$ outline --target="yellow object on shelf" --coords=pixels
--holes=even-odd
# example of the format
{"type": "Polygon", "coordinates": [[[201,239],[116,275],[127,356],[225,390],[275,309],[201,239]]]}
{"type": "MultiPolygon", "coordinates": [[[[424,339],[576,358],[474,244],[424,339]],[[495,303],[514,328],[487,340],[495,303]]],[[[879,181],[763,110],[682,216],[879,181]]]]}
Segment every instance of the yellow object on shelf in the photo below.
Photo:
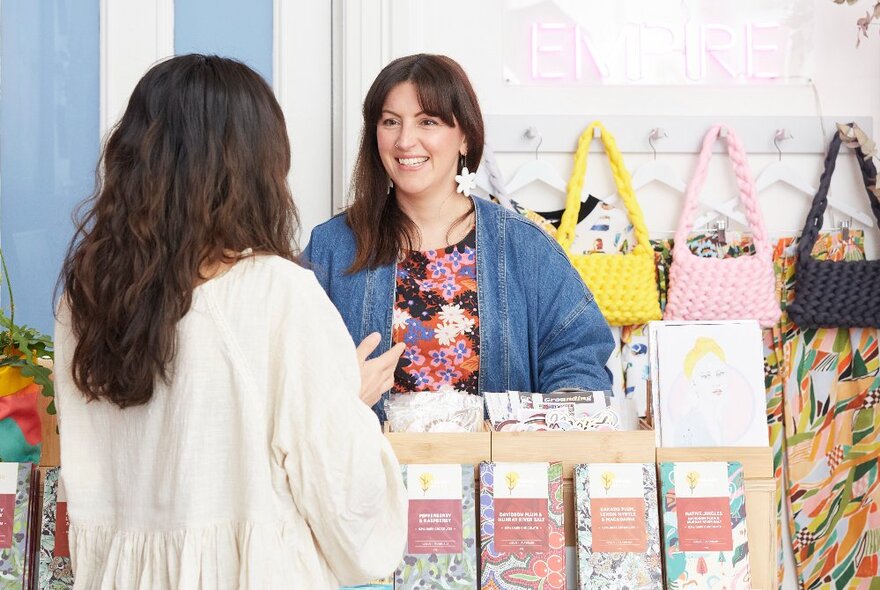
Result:
{"type": "Polygon", "coordinates": [[[0,397],[11,395],[33,384],[34,382],[33,378],[26,377],[22,376],[19,367],[9,366],[0,367],[0,397]]]}

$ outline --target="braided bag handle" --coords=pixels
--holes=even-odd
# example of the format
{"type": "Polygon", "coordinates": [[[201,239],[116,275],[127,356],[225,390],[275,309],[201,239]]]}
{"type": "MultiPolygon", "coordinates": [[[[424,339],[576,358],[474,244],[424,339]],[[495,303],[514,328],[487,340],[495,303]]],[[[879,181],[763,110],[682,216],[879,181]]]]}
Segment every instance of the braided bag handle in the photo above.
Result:
{"type": "Polygon", "coordinates": [[[744,148],[738,137],[733,130],[721,123],[711,127],[704,138],[696,170],[686,190],[684,208],[676,230],[673,248],[675,255],[692,255],[687,245],[687,238],[693,228],[693,222],[700,205],[699,196],[708,174],[708,167],[714,145],[724,128],[727,133],[727,146],[729,159],[731,163],[739,191],[740,201],[744,207],[747,221],[751,230],[756,254],[760,255],[770,252],[769,245],[762,216],[758,207],[755,187],[748,164],[744,148]]]}
{"type": "Polygon", "coordinates": [[[649,243],[649,236],[642,212],[632,188],[631,177],[624,164],[622,156],[613,137],[600,121],[593,121],[580,136],[575,156],[574,168],[567,187],[566,207],[561,219],[557,236],[558,242],[567,253],[573,243],[587,167],[587,160],[595,129],[599,129],[601,139],[611,167],[617,189],[634,229],[635,243],[632,254],[649,257],[653,262],[653,256],[649,243]]]}
{"type": "MultiPolygon", "coordinates": [[[[820,183],[808,214],[798,247],[798,258],[809,258],[823,224],[824,216],[828,202],[828,196],[831,180],[842,143],[839,131],[833,135],[825,160],[823,172],[820,179],[820,183]]],[[[866,156],[859,146],[857,153],[863,181],[874,216],[880,225],[880,200],[871,190],[876,178],[876,169],[871,158],[866,156]]]]}
{"type": "Polygon", "coordinates": [[[593,121],[579,138],[573,173],[568,184],[566,206],[556,238],[569,257],[573,265],[589,288],[608,323],[612,325],[634,325],[661,318],[656,278],[656,267],[643,215],[634,195],[629,174],[613,137],[599,121],[593,121]],[[587,157],[595,129],[599,130],[612,170],[617,188],[634,229],[635,245],[632,252],[620,254],[601,253],[575,254],[570,251],[574,239],[586,171],[587,157]]]}
{"type": "Polygon", "coordinates": [[[781,314],[777,293],[771,251],[762,217],[757,203],[756,192],[742,143],[731,129],[719,124],[711,127],[704,138],[695,173],[686,191],[684,209],[676,231],[672,264],[670,270],[668,297],[664,320],[724,320],[757,319],[763,327],[774,326],[781,314]],[[698,195],[705,182],[713,146],[724,128],[727,132],[727,148],[747,220],[752,232],[755,254],[726,259],[704,258],[694,255],[686,243],[699,205],[698,195]]]}
{"type": "MultiPolygon", "coordinates": [[[[877,295],[880,290],[880,261],[857,260],[853,261],[820,260],[812,258],[812,251],[823,223],[823,215],[827,207],[830,183],[842,142],[840,132],[834,134],[830,144],[819,186],[806,221],[797,251],[795,297],[787,309],[789,316],[800,329],[833,327],[880,327],[880,299],[877,295]]],[[[875,217],[880,225],[880,200],[872,191],[877,172],[873,160],[858,146],[857,157],[869,202],[875,217]]]]}

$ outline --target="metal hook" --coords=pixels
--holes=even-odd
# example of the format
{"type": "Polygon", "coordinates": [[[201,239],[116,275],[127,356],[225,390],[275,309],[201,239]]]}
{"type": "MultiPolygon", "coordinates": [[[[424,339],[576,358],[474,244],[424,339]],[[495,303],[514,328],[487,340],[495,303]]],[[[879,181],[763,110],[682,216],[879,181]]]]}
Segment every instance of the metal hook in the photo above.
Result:
{"type": "Polygon", "coordinates": [[[527,128],[524,134],[524,138],[531,139],[538,138],[538,143],[535,149],[535,159],[538,160],[538,152],[542,144],[543,139],[535,126],[531,126],[527,128]]]}
{"type": "Polygon", "coordinates": [[[653,159],[656,160],[657,154],[653,141],[667,137],[669,135],[661,128],[653,128],[648,137],[648,142],[650,146],[653,153],[653,159]]]}
{"type": "Polygon", "coordinates": [[[845,219],[840,221],[839,226],[841,230],[842,234],[842,238],[844,242],[849,242],[850,238],[850,229],[852,226],[852,219],[845,219]]]}
{"type": "Polygon", "coordinates": [[[716,236],[721,243],[727,245],[726,231],[729,224],[727,218],[723,220],[716,221],[714,225],[714,229],[716,236]]]}
{"type": "Polygon", "coordinates": [[[782,156],[782,152],[778,142],[793,138],[792,134],[789,134],[787,130],[783,128],[784,129],[777,129],[774,135],[774,144],[778,152],[779,161],[781,161],[782,156]]]}

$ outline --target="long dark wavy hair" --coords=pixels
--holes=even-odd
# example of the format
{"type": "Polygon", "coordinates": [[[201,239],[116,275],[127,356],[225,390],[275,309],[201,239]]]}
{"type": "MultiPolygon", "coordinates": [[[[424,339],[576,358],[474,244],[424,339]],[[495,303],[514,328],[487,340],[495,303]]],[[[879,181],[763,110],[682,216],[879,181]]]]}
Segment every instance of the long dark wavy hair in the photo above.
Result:
{"type": "Polygon", "coordinates": [[[182,55],[157,64],[137,83],[123,116],[109,136],[101,158],[95,192],[77,211],[74,234],[59,279],[77,343],[72,360],[72,379],[88,400],[104,399],[122,408],[149,402],[158,379],[167,382],[176,348],[176,325],[190,308],[194,287],[204,279],[199,268],[239,258],[228,254],[250,248],[257,253],[269,253],[296,261],[297,214],[286,179],[290,165],[290,149],[283,113],[269,86],[256,72],[238,61],[214,56],[182,55]]]}
{"type": "Polygon", "coordinates": [[[348,271],[353,272],[392,263],[402,251],[412,249],[418,235],[418,230],[413,221],[399,208],[394,190],[388,191],[388,176],[378,153],[377,127],[387,95],[395,86],[409,81],[416,87],[420,105],[423,111],[439,118],[446,124],[453,127],[459,124],[469,146],[463,164],[472,172],[476,171],[482,156],[484,141],[484,123],[476,94],[466,74],[459,64],[450,58],[442,55],[418,54],[395,59],[381,71],[368,91],[363,106],[363,127],[357,160],[352,179],[353,204],[347,211],[347,221],[354,234],[356,245],[355,259],[348,271]]]}

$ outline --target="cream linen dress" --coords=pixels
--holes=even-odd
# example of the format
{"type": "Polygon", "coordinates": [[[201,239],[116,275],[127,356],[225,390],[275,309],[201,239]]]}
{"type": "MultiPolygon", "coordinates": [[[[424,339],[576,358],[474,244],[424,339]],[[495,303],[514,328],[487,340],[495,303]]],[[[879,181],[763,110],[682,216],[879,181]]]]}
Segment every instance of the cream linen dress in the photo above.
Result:
{"type": "Polygon", "coordinates": [[[357,583],[389,574],[399,563],[405,543],[407,506],[399,465],[372,411],[358,399],[360,376],[353,343],[340,317],[311,272],[276,256],[243,258],[225,273],[195,288],[191,309],[179,323],[177,352],[168,384],[159,384],[148,404],[123,410],[103,401],[87,403],[71,381],[70,366],[75,344],[63,305],[56,326],[56,389],[60,424],[62,476],[68,497],[72,559],[78,589],[336,589],[340,583],[357,583]]]}

